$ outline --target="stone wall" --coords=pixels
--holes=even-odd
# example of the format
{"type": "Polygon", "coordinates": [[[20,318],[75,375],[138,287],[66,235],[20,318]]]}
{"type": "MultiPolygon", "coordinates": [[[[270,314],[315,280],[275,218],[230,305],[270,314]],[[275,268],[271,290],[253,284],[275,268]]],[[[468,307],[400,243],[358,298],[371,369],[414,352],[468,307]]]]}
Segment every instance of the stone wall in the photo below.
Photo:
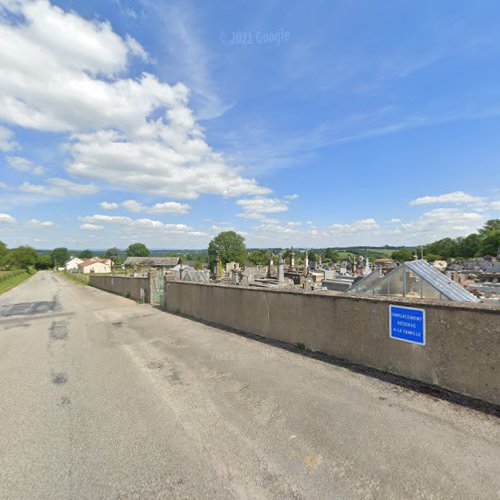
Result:
{"type": "Polygon", "coordinates": [[[500,309],[493,305],[427,301],[398,298],[375,298],[326,293],[305,293],[269,290],[247,287],[211,285],[169,281],[166,285],[166,309],[171,312],[183,314],[200,320],[292,344],[302,343],[309,349],[340,357],[353,362],[441,387],[500,405],[500,309]],[[389,304],[396,304],[426,309],[426,346],[420,346],[389,338],[389,304]]]}
{"type": "Polygon", "coordinates": [[[89,284],[99,289],[114,293],[137,300],[142,300],[145,302],[150,302],[150,279],[146,278],[121,276],[105,276],[91,275],[89,279],[89,284]]]}

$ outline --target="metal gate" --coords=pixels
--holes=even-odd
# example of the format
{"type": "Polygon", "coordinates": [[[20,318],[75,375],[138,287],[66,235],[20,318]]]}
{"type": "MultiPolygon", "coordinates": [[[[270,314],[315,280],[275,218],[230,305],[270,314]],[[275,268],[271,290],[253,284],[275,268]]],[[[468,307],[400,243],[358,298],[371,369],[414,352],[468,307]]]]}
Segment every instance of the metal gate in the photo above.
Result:
{"type": "Polygon", "coordinates": [[[151,298],[151,304],[160,306],[164,308],[165,286],[165,278],[162,272],[156,272],[151,274],[150,278],[151,298]]]}

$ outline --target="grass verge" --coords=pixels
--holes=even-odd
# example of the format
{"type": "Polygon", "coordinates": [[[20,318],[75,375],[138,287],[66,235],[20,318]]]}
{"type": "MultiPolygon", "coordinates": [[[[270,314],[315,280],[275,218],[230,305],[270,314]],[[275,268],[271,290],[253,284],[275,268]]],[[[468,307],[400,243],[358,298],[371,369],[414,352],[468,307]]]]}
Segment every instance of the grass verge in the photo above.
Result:
{"type": "Polygon", "coordinates": [[[80,285],[88,285],[89,283],[89,275],[84,274],[80,273],[71,273],[64,271],[66,272],[60,273],[63,275],[68,279],[80,285]]]}
{"type": "Polygon", "coordinates": [[[0,295],[10,290],[23,282],[34,274],[24,270],[17,271],[13,271],[4,273],[3,272],[0,281],[0,295]]]}

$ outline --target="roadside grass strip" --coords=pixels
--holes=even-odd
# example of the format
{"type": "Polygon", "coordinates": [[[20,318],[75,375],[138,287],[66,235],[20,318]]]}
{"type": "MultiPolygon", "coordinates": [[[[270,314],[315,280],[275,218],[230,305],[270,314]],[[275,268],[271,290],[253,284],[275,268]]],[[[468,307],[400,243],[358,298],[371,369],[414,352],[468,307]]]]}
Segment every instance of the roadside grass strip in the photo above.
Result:
{"type": "Polygon", "coordinates": [[[0,272],[0,295],[8,291],[17,286],[32,276],[35,273],[31,273],[25,270],[17,270],[13,271],[0,272]]]}
{"type": "Polygon", "coordinates": [[[76,273],[62,272],[64,273],[60,273],[65,276],[67,279],[71,280],[80,285],[88,285],[89,283],[89,275],[87,275],[80,273],[76,273]]]}

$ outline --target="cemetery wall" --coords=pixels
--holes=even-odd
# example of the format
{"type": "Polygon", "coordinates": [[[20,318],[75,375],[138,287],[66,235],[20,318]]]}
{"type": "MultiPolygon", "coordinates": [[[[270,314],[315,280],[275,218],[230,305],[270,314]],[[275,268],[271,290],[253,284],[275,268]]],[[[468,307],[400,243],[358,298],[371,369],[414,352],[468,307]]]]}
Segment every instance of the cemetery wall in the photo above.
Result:
{"type": "Polygon", "coordinates": [[[89,280],[90,285],[103,290],[114,293],[137,300],[142,300],[148,303],[150,302],[150,279],[146,277],[110,276],[106,276],[90,275],[89,280]]]}
{"type": "Polygon", "coordinates": [[[248,287],[178,282],[167,282],[164,305],[168,311],[188,316],[201,321],[292,344],[304,344],[307,349],[321,352],[376,369],[437,386],[500,405],[500,309],[493,305],[428,301],[419,299],[361,297],[342,294],[280,291],[248,287]],[[426,319],[426,345],[417,345],[389,338],[389,304],[425,309],[426,319]]]}

